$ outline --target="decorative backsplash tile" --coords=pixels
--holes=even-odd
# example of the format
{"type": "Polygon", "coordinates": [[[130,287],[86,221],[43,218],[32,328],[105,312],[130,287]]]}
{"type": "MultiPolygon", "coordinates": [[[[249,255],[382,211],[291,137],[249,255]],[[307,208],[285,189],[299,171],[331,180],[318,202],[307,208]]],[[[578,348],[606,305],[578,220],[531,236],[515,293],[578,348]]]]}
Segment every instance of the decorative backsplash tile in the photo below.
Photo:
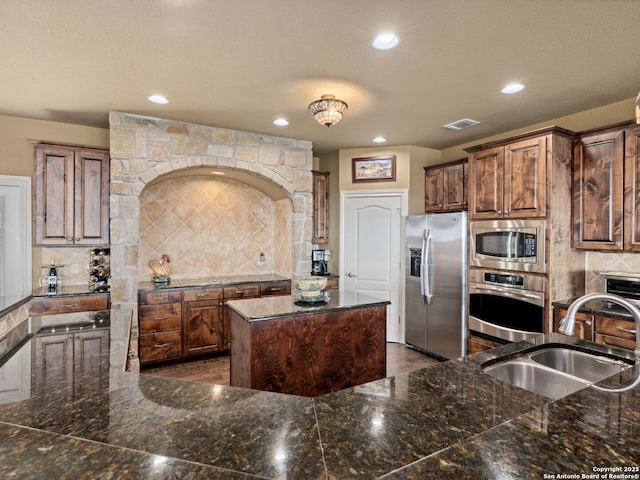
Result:
{"type": "Polygon", "coordinates": [[[600,275],[601,272],[609,272],[613,271],[620,272],[632,272],[636,273],[640,272],[640,254],[622,253],[613,253],[587,252],[585,262],[585,293],[602,292],[603,286],[600,275]]]}
{"type": "Polygon", "coordinates": [[[292,259],[291,232],[291,202],[287,199],[276,202],[255,188],[235,180],[199,176],[167,179],[144,189],[140,196],[140,240],[138,250],[138,269],[140,282],[152,280],[153,273],[148,265],[150,260],[158,259],[165,253],[171,257],[171,278],[204,278],[221,275],[290,272],[292,259]],[[258,260],[261,253],[265,255],[265,262],[259,266],[258,260]]]}

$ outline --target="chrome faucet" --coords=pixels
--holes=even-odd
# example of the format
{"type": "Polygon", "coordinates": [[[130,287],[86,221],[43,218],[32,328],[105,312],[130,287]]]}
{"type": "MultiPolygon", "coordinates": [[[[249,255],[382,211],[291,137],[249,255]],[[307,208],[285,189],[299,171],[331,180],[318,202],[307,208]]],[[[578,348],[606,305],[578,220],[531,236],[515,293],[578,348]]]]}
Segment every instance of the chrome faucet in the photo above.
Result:
{"type": "Polygon", "coordinates": [[[634,352],[636,359],[640,359],[640,310],[634,305],[623,297],[614,294],[606,293],[591,293],[578,298],[572,302],[568,308],[566,315],[562,320],[559,327],[560,332],[567,335],[573,335],[575,324],[575,315],[580,307],[590,300],[607,300],[615,303],[627,309],[633,317],[635,325],[636,345],[634,352]]]}

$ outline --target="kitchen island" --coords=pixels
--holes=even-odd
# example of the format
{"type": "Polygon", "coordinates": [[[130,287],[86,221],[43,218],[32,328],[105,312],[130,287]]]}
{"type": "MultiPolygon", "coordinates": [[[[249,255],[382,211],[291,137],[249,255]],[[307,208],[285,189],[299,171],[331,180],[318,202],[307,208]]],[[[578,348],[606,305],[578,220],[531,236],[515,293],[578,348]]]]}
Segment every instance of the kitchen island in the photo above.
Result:
{"type": "Polygon", "coordinates": [[[390,302],[351,291],[337,291],[331,293],[326,302],[306,304],[291,296],[269,297],[230,301],[227,305],[231,311],[230,385],[234,386],[313,397],[386,377],[386,307],[390,302]]]}
{"type": "MultiPolygon", "coordinates": [[[[532,347],[525,341],[313,398],[151,376],[124,371],[131,311],[112,309],[110,316],[110,351],[100,355],[112,365],[106,374],[107,388],[74,392],[71,379],[51,384],[54,390],[33,389],[30,378],[42,370],[32,363],[31,350],[37,348],[37,338],[50,332],[39,332],[11,346],[11,352],[0,361],[12,374],[0,371],[0,384],[6,387],[10,381],[24,380],[20,395],[6,393],[0,402],[0,474],[1,478],[120,479],[174,478],[241,479],[452,479],[539,479],[601,474],[608,468],[618,469],[616,473],[635,475],[640,464],[640,387],[620,393],[606,393],[589,387],[556,401],[520,389],[482,373],[480,366],[490,359],[532,347]]],[[[544,338],[546,342],[582,343],[574,338],[553,334],[544,338]]],[[[614,385],[632,375],[634,368],[602,383],[614,385]]],[[[79,314],[75,322],[96,322],[79,314]]],[[[594,349],[609,347],[588,343],[594,349]]]]}

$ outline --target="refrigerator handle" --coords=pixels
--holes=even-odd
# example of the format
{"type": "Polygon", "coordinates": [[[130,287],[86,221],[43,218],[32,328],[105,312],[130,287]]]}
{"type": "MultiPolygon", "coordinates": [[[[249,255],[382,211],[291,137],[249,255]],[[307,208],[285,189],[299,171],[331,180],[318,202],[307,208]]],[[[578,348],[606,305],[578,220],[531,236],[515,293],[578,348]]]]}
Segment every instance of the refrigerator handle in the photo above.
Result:
{"type": "Polygon", "coordinates": [[[421,249],[420,262],[420,291],[423,301],[425,298],[425,286],[424,282],[425,262],[425,257],[426,235],[426,228],[422,235],[421,249]]]}
{"type": "Polygon", "coordinates": [[[422,293],[425,300],[427,304],[430,304],[432,297],[430,291],[430,272],[429,265],[430,245],[432,240],[431,231],[429,230],[425,230],[425,234],[423,237],[423,249],[422,253],[423,263],[421,270],[421,275],[422,293]]]}

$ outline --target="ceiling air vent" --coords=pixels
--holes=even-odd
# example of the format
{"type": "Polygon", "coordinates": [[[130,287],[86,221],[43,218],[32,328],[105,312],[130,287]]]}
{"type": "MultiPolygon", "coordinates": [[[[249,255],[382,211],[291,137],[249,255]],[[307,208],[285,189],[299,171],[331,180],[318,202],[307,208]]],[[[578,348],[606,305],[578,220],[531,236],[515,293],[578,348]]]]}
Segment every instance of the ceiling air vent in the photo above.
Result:
{"type": "Polygon", "coordinates": [[[473,126],[479,124],[480,122],[471,119],[465,118],[442,126],[445,128],[456,131],[459,130],[473,126]]]}

